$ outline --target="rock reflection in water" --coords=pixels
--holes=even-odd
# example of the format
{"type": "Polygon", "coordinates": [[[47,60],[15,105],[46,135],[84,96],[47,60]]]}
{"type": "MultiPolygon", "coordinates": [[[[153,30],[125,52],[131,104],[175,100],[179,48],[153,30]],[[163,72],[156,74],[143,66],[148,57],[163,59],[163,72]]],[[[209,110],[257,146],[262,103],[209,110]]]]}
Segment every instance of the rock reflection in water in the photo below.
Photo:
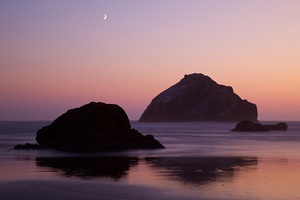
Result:
{"type": "Polygon", "coordinates": [[[171,179],[176,180],[182,182],[186,184],[198,184],[196,185],[206,184],[210,182],[217,181],[223,178],[233,178],[235,172],[239,170],[243,170],[247,167],[255,167],[258,162],[258,158],[230,157],[162,157],[158,158],[147,158],[147,163],[151,165],[152,168],[155,168],[163,173],[171,179]]]}
{"type": "MultiPolygon", "coordinates": [[[[111,178],[116,181],[125,177],[130,171],[135,169],[134,167],[139,165],[140,161],[150,167],[149,169],[160,176],[170,180],[187,184],[204,184],[215,181],[218,181],[223,178],[232,178],[237,170],[243,170],[247,167],[251,167],[256,166],[258,162],[257,158],[229,157],[154,157],[143,158],[131,157],[60,157],[56,158],[48,157],[46,158],[36,158],[36,165],[44,169],[47,168],[56,171],[65,176],[70,177],[78,177],[87,179],[90,178],[111,178]]],[[[143,179],[143,171],[140,178],[143,179]]]]}
{"type": "Polygon", "coordinates": [[[69,177],[92,178],[111,178],[115,180],[118,180],[122,178],[127,174],[131,167],[136,165],[138,162],[138,158],[132,157],[47,157],[43,158],[39,157],[41,158],[36,158],[36,166],[44,168],[50,168],[56,170],[65,176],[69,177]]]}

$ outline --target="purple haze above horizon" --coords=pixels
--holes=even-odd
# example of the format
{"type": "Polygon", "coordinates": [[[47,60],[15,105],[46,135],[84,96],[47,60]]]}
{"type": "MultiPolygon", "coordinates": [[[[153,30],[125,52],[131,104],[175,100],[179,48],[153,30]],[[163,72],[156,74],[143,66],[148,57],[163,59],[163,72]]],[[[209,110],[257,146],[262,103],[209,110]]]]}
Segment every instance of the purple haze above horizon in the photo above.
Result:
{"type": "Polygon", "coordinates": [[[128,0],[124,1],[112,0],[91,0],[87,1],[71,0],[25,0],[0,0],[0,120],[52,120],[71,108],[79,107],[92,101],[118,104],[125,110],[131,120],[137,120],[153,98],[161,92],[179,81],[185,74],[202,73],[209,76],[218,83],[231,86],[240,97],[256,104],[258,108],[259,120],[300,120],[300,19],[300,0],[251,0],[246,1],[230,0],[226,1],[214,0],[156,0],[148,1],[128,0]],[[104,13],[108,18],[103,21],[104,13]]]}

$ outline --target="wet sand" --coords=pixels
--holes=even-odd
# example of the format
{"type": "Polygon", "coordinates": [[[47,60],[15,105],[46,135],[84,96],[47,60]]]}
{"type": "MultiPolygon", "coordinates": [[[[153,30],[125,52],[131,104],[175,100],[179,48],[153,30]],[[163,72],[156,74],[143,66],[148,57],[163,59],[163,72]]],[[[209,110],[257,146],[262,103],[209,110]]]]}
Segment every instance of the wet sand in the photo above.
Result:
{"type": "Polygon", "coordinates": [[[131,199],[234,199],[282,199],[289,200],[300,199],[300,159],[240,157],[119,157],[30,157],[21,159],[6,160],[6,165],[0,166],[1,172],[0,191],[1,199],[11,200],[22,199],[88,199],[106,199],[110,200],[131,199]]]}
{"type": "Polygon", "coordinates": [[[34,180],[30,181],[26,180],[22,181],[6,182],[0,184],[0,190],[1,198],[7,200],[27,199],[36,200],[45,199],[43,200],[63,199],[78,200],[76,199],[95,200],[104,199],[109,200],[132,199],[132,200],[149,199],[200,199],[197,197],[192,195],[188,198],[189,194],[183,195],[175,191],[171,191],[163,188],[159,188],[136,185],[132,185],[123,183],[111,183],[99,181],[96,182],[92,181],[88,181],[84,182],[76,180],[50,180],[38,181],[34,180]]]}

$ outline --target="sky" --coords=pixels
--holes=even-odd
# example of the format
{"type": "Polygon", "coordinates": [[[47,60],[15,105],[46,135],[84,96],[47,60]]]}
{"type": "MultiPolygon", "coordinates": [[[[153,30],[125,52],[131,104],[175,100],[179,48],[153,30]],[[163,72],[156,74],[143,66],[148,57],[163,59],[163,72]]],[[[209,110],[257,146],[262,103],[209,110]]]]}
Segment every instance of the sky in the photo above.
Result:
{"type": "Polygon", "coordinates": [[[185,74],[202,73],[209,76],[218,83],[232,87],[239,96],[257,105],[259,120],[300,120],[300,1],[296,0],[147,0],[42,0],[0,0],[0,120],[53,120],[71,108],[79,107],[92,101],[118,104],[125,110],[131,120],[137,120],[155,96],[182,79],[185,74]],[[103,20],[105,13],[108,19],[103,20]]]}

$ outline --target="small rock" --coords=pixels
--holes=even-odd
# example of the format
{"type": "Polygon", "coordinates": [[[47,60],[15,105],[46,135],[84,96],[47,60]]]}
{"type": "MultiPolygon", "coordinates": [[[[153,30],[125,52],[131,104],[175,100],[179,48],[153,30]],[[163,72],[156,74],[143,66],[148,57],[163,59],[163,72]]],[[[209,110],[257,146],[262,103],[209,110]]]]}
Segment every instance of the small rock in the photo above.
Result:
{"type": "Polygon", "coordinates": [[[40,149],[40,146],[37,144],[33,144],[27,143],[23,145],[21,144],[16,145],[13,149],[22,149],[26,150],[33,149],[40,149]]]}
{"type": "Polygon", "coordinates": [[[262,125],[263,124],[253,122],[248,120],[244,120],[246,121],[242,121],[237,124],[233,130],[232,128],[232,131],[247,132],[266,132],[270,130],[268,129],[262,125]]]}
{"type": "Polygon", "coordinates": [[[263,125],[270,130],[275,131],[286,131],[288,127],[287,123],[281,122],[279,123],[278,123],[274,125],[263,125]]]}
{"type": "Polygon", "coordinates": [[[257,123],[247,120],[239,122],[236,126],[232,131],[238,131],[259,132],[276,131],[286,131],[288,127],[288,126],[286,123],[282,122],[279,123],[274,125],[263,125],[259,123],[257,123]]]}

